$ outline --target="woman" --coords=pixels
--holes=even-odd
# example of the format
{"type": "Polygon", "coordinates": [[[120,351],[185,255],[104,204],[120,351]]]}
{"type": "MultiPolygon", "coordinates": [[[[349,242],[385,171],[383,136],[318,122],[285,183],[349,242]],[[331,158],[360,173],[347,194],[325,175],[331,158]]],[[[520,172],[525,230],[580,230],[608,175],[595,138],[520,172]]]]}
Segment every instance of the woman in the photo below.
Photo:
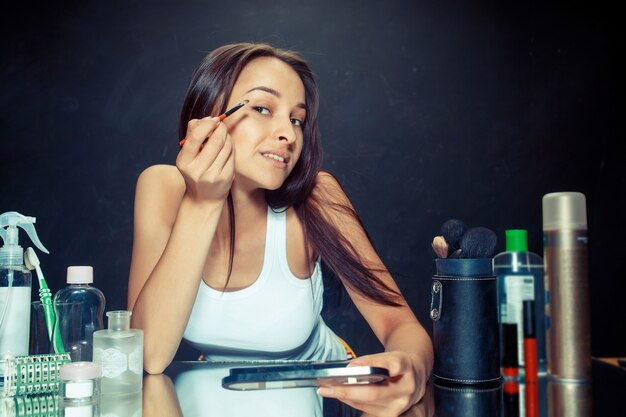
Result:
{"type": "Polygon", "coordinates": [[[213,360],[226,357],[329,360],[346,358],[344,345],[319,317],[322,295],[320,257],[334,271],[384,347],[386,352],[355,359],[352,364],[386,367],[392,377],[389,383],[378,386],[324,387],[319,390],[320,395],[337,398],[356,408],[378,415],[398,415],[420,399],[432,366],[432,344],[376,253],[342,188],[333,176],[321,170],[321,146],[317,124],[318,96],[314,77],[306,62],[296,54],[262,44],[244,44],[222,46],[206,56],[194,73],[181,112],[180,132],[185,141],[177,157],[176,166],[156,165],[145,170],[139,177],[136,190],[134,238],[128,295],[133,327],[144,329],[144,367],[148,373],[160,373],[171,362],[183,336],[213,360]],[[245,100],[249,103],[222,121],[213,117],[245,100]]]}

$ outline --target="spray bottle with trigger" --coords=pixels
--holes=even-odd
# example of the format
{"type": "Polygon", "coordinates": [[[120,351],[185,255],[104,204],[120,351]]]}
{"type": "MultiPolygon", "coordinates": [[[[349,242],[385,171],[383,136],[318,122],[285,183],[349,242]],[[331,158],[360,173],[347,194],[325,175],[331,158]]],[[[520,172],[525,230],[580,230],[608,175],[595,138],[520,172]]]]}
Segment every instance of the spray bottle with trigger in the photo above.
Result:
{"type": "Polygon", "coordinates": [[[35,246],[45,253],[50,253],[40,241],[34,227],[36,217],[28,217],[16,212],[7,212],[0,215],[0,235],[4,244],[0,249],[0,362],[8,356],[19,356],[28,355],[30,320],[31,284],[31,273],[24,263],[24,253],[19,241],[18,231],[21,227],[28,235],[35,246]]]}

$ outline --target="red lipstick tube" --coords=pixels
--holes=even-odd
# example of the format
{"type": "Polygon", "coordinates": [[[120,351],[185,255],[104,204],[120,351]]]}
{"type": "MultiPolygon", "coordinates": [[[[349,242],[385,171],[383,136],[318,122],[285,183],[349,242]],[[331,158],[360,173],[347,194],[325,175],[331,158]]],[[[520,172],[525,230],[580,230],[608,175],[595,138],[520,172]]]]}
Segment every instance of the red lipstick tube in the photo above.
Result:
{"type": "Polygon", "coordinates": [[[534,301],[530,300],[524,300],[523,305],[524,335],[524,351],[525,371],[526,393],[525,401],[526,405],[526,411],[527,417],[535,417],[539,415],[538,392],[538,372],[537,363],[538,359],[537,354],[537,343],[535,326],[534,301]]]}
{"type": "Polygon", "coordinates": [[[524,333],[524,349],[525,371],[525,379],[527,383],[532,382],[537,382],[538,378],[537,357],[537,343],[535,326],[534,301],[530,300],[524,300],[523,305],[524,333]]]}
{"type": "Polygon", "coordinates": [[[505,380],[505,381],[513,379],[516,383],[519,374],[517,331],[517,323],[502,323],[501,332],[502,330],[502,374],[505,380]]]}

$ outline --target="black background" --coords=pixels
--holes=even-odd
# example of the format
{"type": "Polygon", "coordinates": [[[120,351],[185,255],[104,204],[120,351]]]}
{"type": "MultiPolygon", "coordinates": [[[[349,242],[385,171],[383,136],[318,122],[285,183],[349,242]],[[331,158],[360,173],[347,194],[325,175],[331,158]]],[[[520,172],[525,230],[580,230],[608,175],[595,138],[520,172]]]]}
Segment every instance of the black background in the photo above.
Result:
{"type": "MultiPolygon", "coordinates": [[[[325,150],[325,166],[339,178],[359,212],[383,260],[392,271],[412,307],[429,332],[430,280],[435,268],[430,243],[445,220],[458,217],[471,226],[487,226],[499,234],[498,251],[503,251],[505,228],[528,228],[530,250],[542,254],[541,196],[554,191],[580,191],[587,196],[593,347],[596,357],[626,354],[624,311],[624,219],[625,203],[624,158],[616,142],[624,137],[624,66],[617,61],[624,51],[624,32],[618,27],[617,10],[607,2],[592,2],[581,8],[570,3],[510,2],[326,1],[309,2],[273,1],[188,2],[88,1],[25,2],[1,13],[0,114],[0,212],[15,211],[36,217],[39,236],[52,254],[38,256],[52,291],[63,287],[67,265],[94,265],[95,283],[107,296],[107,310],[125,308],[132,235],[134,186],[139,173],[152,163],[174,163],[177,151],[177,118],[191,72],[207,52],[227,42],[260,41],[299,51],[311,64],[318,77],[321,96],[320,124],[325,150]]],[[[329,318],[332,324],[360,354],[379,350],[378,342],[353,309],[329,318]]],[[[32,245],[22,232],[22,246],[32,245]]]]}

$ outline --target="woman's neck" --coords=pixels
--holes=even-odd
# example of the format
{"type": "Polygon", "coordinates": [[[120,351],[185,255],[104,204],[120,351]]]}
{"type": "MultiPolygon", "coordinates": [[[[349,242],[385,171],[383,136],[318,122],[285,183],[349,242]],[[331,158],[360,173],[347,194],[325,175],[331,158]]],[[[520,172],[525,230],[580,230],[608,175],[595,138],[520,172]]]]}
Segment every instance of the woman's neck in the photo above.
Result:
{"type": "MultiPolygon", "coordinates": [[[[265,199],[265,190],[258,189],[251,192],[241,190],[233,184],[231,191],[235,217],[235,224],[236,236],[247,230],[253,230],[257,224],[264,224],[267,214],[267,203],[265,199]]],[[[228,247],[230,240],[230,232],[229,209],[227,202],[222,211],[215,238],[220,246],[224,245],[228,247]]]]}

